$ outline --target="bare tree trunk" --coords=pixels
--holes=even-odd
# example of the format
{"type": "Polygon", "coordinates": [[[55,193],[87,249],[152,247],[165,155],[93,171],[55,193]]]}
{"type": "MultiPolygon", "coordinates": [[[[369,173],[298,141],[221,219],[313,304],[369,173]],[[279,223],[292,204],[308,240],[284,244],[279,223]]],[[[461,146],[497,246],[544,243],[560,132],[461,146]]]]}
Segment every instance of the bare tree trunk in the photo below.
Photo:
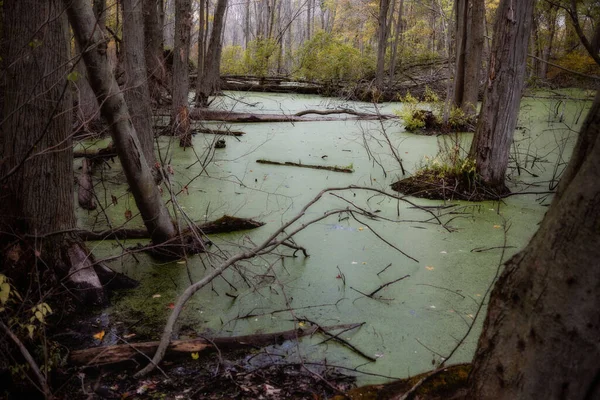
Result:
{"type": "MultiPolygon", "coordinates": [[[[67,78],[69,67],[68,27],[62,4],[59,0],[6,0],[2,6],[6,16],[4,58],[7,78],[3,112],[6,117],[0,125],[0,152],[3,158],[0,167],[0,252],[13,250],[13,246],[23,251],[17,259],[0,255],[6,272],[17,275],[16,282],[25,278],[25,287],[51,285],[59,286],[63,281],[76,289],[74,293],[86,303],[99,304],[105,300],[104,287],[93,266],[93,258],[82,242],[73,235],[63,232],[75,228],[73,192],[73,156],[71,136],[71,98],[67,78]],[[48,267],[50,274],[43,274],[48,267]]],[[[90,24],[97,23],[90,6],[90,24]]]]}
{"type": "Polygon", "coordinates": [[[250,0],[246,0],[245,7],[244,31],[244,48],[247,49],[250,41],[250,0]]]}
{"type": "Polygon", "coordinates": [[[527,49],[531,27],[531,23],[534,0],[521,0],[517,2],[510,0],[502,0],[496,12],[496,19],[493,42],[490,58],[485,92],[477,127],[470,151],[470,157],[475,159],[477,172],[485,185],[499,193],[506,192],[505,179],[510,149],[516,124],[525,76],[527,49]]]}
{"type": "Polygon", "coordinates": [[[124,94],[133,124],[149,167],[153,168],[155,162],[154,147],[154,135],[152,125],[152,116],[151,101],[148,84],[147,64],[145,57],[144,22],[141,0],[122,0],[123,14],[123,47],[125,70],[124,94]]]}
{"type": "Polygon", "coordinates": [[[192,21],[191,6],[191,0],[176,0],[175,31],[175,39],[173,51],[173,89],[172,122],[183,107],[188,108],[189,82],[189,62],[190,40],[190,34],[192,21]]]}
{"type": "Polygon", "coordinates": [[[388,27],[387,21],[390,3],[390,0],[379,0],[378,32],[377,55],[377,66],[375,82],[376,87],[380,90],[383,90],[383,84],[385,72],[385,56],[387,47],[388,27]]]}
{"type": "Polygon", "coordinates": [[[149,85],[150,89],[151,97],[157,101],[161,98],[160,85],[165,84],[166,78],[166,71],[164,63],[163,36],[162,32],[163,28],[160,18],[163,6],[163,0],[144,0],[143,6],[144,22],[145,46],[145,56],[147,72],[150,79],[149,85]]]}
{"type": "Polygon", "coordinates": [[[549,26],[549,30],[548,37],[546,44],[543,49],[541,57],[543,61],[540,64],[539,71],[539,75],[540,79],[544,80],[547,78],[548,62],[552,53],[554,41],[556,35],[557,21],[557,15],[558,7],[551,5],[547,11],[547,22],[549,26]]]}
{"type": "Polygon", "coordinates": [[[209,43],[203,77],[198,79],[196,96],[197,102],[197,106],[204,107],[208,104],[208,98],[220,89],[220,67],[222,44],[221,38],[224,27],[225,21],[224,17],[227,6],[227,0],[218,0],[214,14],[213,27],[209,43]]]}
{"type": "Polygon", "coordinates": [[[457,0],[457,11],[456,58],[454,94],[454,105],[461,108],[467,114],[472,115],[476,113],[476,107],[478,98],[480,75],[482,64],[482,57],[484,41],[484,31],[485,5],[483,0],[457,0]]]}
{"type": "Polygon", "coordinates": [[[600,303],[599,293],[600,271],[597,267],[600,256],[600,140],[600,96],[599,92],[581,130],[579,140],[568,168],[570,172],[563,176],[557,193],[538,231],[526,248],[508,262],[491,295],[487,316],[474,361],[474,368],[470,376],[471,382],[469,399],[600,399],[599,339],[600,303]]]}
{"type": "Polygon", "coordinates": [[[396,69],[397,58],[398,46],[403,30],[403,18],[404,0],[400,0],[399,4],[398,13],[396,21],[396,26],[392,48],[389,73],[390,79],[393,79],[396,69]]]}
{"type": "MultiPolygon", "coordinates": [[[[198,44],[197,71],[197,81],[196,83],[197,89],[200,84],[201,78],[204,73],[205,59],[206,55],[205,48],[206,48],[205,41],[205,11],[204,11],[207,6],[208,0],[200,0],[199,5],[198,44]]],[[[196,102],[198,97],[198,89],[196,91],[196,102]]]]}
{"type": "Polygon", "coordinates": [[[64,0],[71,25],[77,41],[82,48],[86,49],[83,54],[92,86],[102,107],[102,113],[109,123],[117,152],[132,193],[145,224],[155,244],[163,243],[174,237],[176,233],[174,225],[156,187],[134,127],[131,120],[127,106],[109,65],[106,52],[107,45],[98,31],[94,30],[94,18],[89,5],[86,0],[64,0]]]}

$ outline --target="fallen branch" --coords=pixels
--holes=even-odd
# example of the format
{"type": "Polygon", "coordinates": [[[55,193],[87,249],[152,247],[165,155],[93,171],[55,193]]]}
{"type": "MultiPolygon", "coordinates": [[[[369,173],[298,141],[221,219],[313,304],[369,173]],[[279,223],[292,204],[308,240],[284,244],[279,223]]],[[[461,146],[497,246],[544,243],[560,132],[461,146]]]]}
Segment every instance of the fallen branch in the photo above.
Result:
{"type": "Polygon", "coordinates": [[[344,114],[348,114],[363,118],[386,119],[393,119],[398,117],[394,115],[383,114],[373,113],[364,113],[349,109],[322,110],[317,110],[310,109],[304,110],[293,115],[299,117],[311,114],[323,115],[344,114]]]}
{"type": "Polygon", "coordinates": [[[402,277],[387,283],[380,286],[380,287],[373,291],[369,294],[366,296],[373,298],[373,296],[381,290],[388,286],[393,284],[404,279],[408,277],[410,277],[410,275],[406,275],[402,277]]]}
{"type": "Polygon", "coordinates": [[[273,165],[290,166],[315,169],[327,170],[335,172],[352,173],[355,171],[353,169],[348,167],[330,166],[317,165],[296,163],[294,162],[280,162],[262,159],[256,160],[257,163],[273,165]]]}
{"type": "MultiPolygon", "coordinates": [[[[258,228],[266,223],[247,218],[241,218],[226,215],[214,221],[198,224],[196,228],[206,235],[211,234],[225,233],[258,228]]],[[[91,241],[111,239],[149,239],[150,236],[146,228],[117,228],[119,229],[108,230],[100,232],[81,230],[77,232],[80,238],[85,241],[91,241]]]]}
{"type": "Polygon", "coordinates": [[[90,151],[86,150],[82,151],[74,151],[73,154],[74,158],[78,158],[97,159],[97,158],[108,159],[117,157],[116,149],[111,144],[105,148],[90,151]]]}
{"type": "MultiPolygon", "coordinates": [[[[355,117],[335,118],[326,116],[312,117],[307,117],[303,115],[267,114],[237,113],[239,112],[213,110],[207,109],[193,109],[190,113],[190,118],[195,120],[210,121],[239,122],[250,123],[273,122],[303,122],[326,121],[337,121],[349,119],[359,120],[378,120],[384,116],[374,114],[355,114],[355,117]]],[[[390,115],[385,118],[398,118],[390,115]]],[[[320,113],[313,110],[313,113],[320,113]]],[[[337,112],[330,112],[332,114],[337,112]]],[[[304,111],[300,113],[306,113],[304,111]]]]}
{"type": "MultiPolygon", "coordinates": [[[[342,324],[324,327],[314,326],[306,329],[301,328],[280,332],[232,337],[200,338],[185,340],[172,340],[166,351],[172,355],[213,351],[217,349],[222,350],[234,350],[246,348],[262,347],[273,344],[280,343],[287,340],[293,340],[319,332],[331,335],[328,331],[333,330],[357,328],[363,324],[342,324]]],[[[153,341],[154,342],[133,343],[83,349],[71,352],[69,359],[70,364],[92,366],[112,364],[126,361],[142,355],[153,356],[161,342],[153,341]]]]}

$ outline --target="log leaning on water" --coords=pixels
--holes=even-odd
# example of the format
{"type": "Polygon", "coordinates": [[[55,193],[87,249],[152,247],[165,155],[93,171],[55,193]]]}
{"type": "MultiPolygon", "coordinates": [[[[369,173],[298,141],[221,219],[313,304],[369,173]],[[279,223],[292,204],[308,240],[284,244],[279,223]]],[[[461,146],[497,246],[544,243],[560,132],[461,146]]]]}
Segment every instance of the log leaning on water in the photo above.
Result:
{"type": "MultiPolygon", "coordinates": [[[[221,351],[260,347],[281,343],[287,340],[293,340],[314,334],[321,330],[325,332],[342,329],[352,329],[362,326],[362,324],[343,324],[323,327],[315,326],[304,329],[300,328],[286,331],[264,334],[259,334],[231,337],[221,337],[208,339],[200,338],[185,340],[172,340],[166,353],[173,355],[187,355],[194,353],[214,350],[217,348],[221,351]]],[[[91,348],[71,352],[69,358],[70,364],[92,366],[113,364],[130,360],[141,356],[140,352],[151,357],[159,345],[158,341],[134,343],[91,348]]]]}
{"type": "MultiPolygon", "coordinates": [[[[241,218],[226,215],[216,220],[198,224],[197,227],[203,234],[209,234],[226,233],[257,228],[262,226],[266,223],[247,218],[241,218]]],[[[127,239],[149,239],[149,234],[145,228],[120,228],[116,229],[98,232],[83,230],[76,232],[82,240],[88,241],[105,240],[118,239],[122,240],[127,239]]]]}

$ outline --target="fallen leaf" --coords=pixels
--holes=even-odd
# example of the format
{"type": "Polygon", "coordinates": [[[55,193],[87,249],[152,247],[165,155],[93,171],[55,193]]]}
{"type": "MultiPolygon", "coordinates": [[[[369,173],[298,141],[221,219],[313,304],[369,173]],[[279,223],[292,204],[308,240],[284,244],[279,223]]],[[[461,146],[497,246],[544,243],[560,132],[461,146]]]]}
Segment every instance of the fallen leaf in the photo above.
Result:
{"type": "Polygon", "coordinates": [[[123,338],[128,339],[129,339],[136,336],[136,334],[135,333],[131,333],[131,334],[124,335],[123,338]]]}
{"type": "Polygon", "coordinates": [[[430,271],[434,270],[435,268],[432,266],[426,266],[425,268],[430,271]]]}
{"type": "Polygon", "coordinates": [[[298,326],[303,327],[305,326],[305,322],[302,322],[302,321],[298,323],[298,326]]]}
{"type": "Polygon", "coordinates": [[[126,210],[124,213],[125,218],[128,220],[130,220],[132,218],[132,214],[131,210],[126,210]]]}
{"type": "Polygon", "coordinates": [[[105,331],[103,330],[93,335],[93,338],[98,340],[102,341],[104,336],[105,336],[105,331]]]}
{"type": "Polygon", "coordinates": [[[199,359],[199,353],[197,352],[193,353],[191,353],[191,355],[192,359],[196,360],[199,359]]]}
{"type": "Polygon", "coordinates": [[[112,195],[111,196],[111,200],[113,205],[117,205],[118,204],[118,200],[116,196],[112,195]]]}
{"type": "Polygon", "coordinates": [[[365,229],[363,227],[359,227],[358,229],[359,231],[363,231],[365,229]]]}
{"type": "Polygon", "coordinates": [[[186,264],[186,261],[178,261],[177,264],[186,264]]]}
{"type": "Polygon", "coordinates": [[[443,254],[447,254],[447,252],[446,251],[442,251],[439,253],[443,254]]]}
{"type": "Polygon", "coordinates": [[[159,298],[162,296],[159,294],[155,294],[151,297],[154,298],[159,298]]]}
{"type": "Polygon", "coordinates": [[[497,228],[495,229],[501,228],[501,225],[494,225],[493,228],[497,228]]]}
{"type": "Polygon", "coordinates": [[[336,279],[342,279],[341,273],[340,275],[339,273],[336,277],[336,279]]]}
{"type": "Polygon", "coordinates": [[[167,306],[167,308],[172,309],[174,309],[175,306],[174,303],[169,303],[167,306]]]}

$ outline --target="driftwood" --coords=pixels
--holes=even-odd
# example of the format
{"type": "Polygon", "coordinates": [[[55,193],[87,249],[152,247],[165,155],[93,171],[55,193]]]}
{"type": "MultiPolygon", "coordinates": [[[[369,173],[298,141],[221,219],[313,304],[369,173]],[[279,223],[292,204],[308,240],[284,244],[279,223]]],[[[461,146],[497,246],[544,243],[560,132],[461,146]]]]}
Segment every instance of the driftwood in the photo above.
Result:
{"type": "MultiPolygon", "coordinates": [[[[266,334],[259,334],[231,337],[221,337],[208,339],[200,338],[185,340],[172,340],[167,351],[171,355],[196,353],[217,350],[222,351],[246,348],[262,347],[314,334],[320,331],[325,332],[342,329],[354,329],[362,324],[342,324],[323,327],[315,326],[305,329],[300,328],[286,331],[266,334]]],[[[70,352],[69,360],[70,364],[92,366],[120,363],[141,356],[141,353],[151,357],[159,346],[159,341],[97,347],[70,352]]]]}
{"type": "Polygon", "coordinates": [[[79,188],[78,189],[78,203],[81,208],[88,210],[94,210],[97,206],[95,200],[95,194],[92,179],[93,162],[86,158],[82,162],[82,169],[78,181],[79,188]]]}
{"type": "MultiPolygon", "coordinates": [[[[253,229],[263,226],[265,223],[251,219],[241,218],[224,215],[224,216],[214,221],[211,221],[197,225],[197,227],[203,234],[212,234],[233,232],[242,230],[253,229]]],[[[146,239],[150,238],[146,228],[120,228],[99,232],[81,230],[77,232],[80,238],[85,241],[103,240],[110,239],[146,239]]]]}
{"type": "Polygon", "coordinates": [[[330,166],[303,164],[292,162],[280,162],[262,159],[256,160],[257,163],[273,165],[290,166],[315,169],[327,170],[335,172],[352,173],[355,171],[352,168],[348,167],[330,166]]]}

